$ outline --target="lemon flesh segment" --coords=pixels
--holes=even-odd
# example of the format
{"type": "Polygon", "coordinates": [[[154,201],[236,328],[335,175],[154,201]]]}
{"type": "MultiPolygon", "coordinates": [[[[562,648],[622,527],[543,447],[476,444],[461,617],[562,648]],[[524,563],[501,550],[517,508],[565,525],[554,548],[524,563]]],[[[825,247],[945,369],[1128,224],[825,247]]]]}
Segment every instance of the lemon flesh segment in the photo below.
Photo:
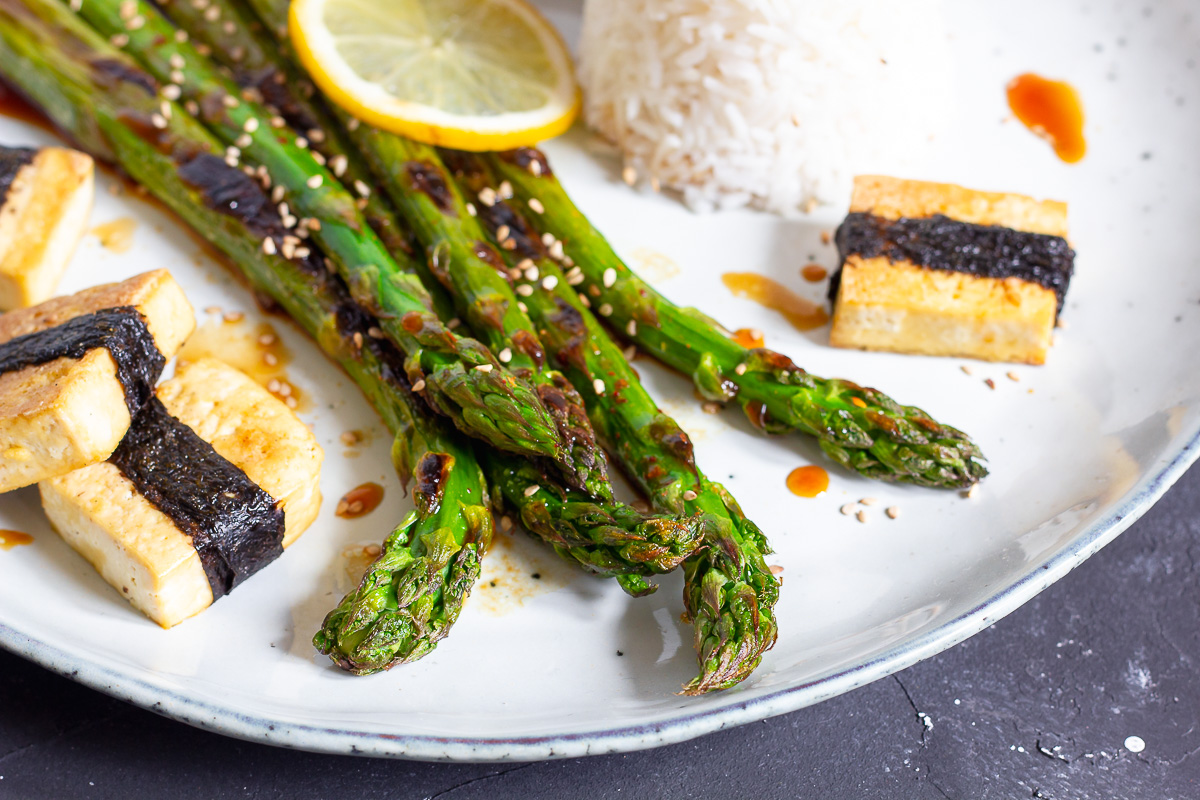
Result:
{"type": "Polygon", "coordinates": [[[553,27],[523,0],[397,0],[388,4],[370,0],[294,0],[291,9],[292,38],[303,61],[321,88],[348,111],[377,126],[427,142],[474,149],[493,149],[531,143],[566,130],[578,112],[579,97],[570,57],[553,27]]]}

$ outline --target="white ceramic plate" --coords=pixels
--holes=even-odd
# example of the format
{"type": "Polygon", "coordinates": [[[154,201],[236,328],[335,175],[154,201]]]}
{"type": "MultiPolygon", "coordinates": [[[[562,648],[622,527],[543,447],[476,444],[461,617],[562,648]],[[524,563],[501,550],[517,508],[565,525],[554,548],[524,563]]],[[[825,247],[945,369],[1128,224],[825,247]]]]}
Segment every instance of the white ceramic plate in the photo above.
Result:
{"type": "MultiPolygon", "coordinates": [[[[294,330],[277,325],[296,357],[289,374],[316,402],[306,414],[327,451],[321,518],[285,557],[199,617],[165,632],[141,617],[48,529],[31,489],[0,498],[0,527],[32,532],[35,544],[0,553],[0,645],[101,690],[179,719],[232,735],[305,749],[429,759],[523,760],[637,749],[680,740],[809,705],[896,671],[968,637],[1013,610],[1113,538],[1165,491],[1195,456],[1200,416],[1200,264],[1194,230],[1200,206],[1200,78],[1195,4],[1182,0],[1152,6],[1110,1],[1088,5],[1036,2],[949,4],[959,73],[958,121],[924,176],[1068,200],[1078,261],[1062,332],[1046,367],[1030,368],[975,364],[969,377],[960,361],[848,352],[828,348],[825,330],[799,335],[774,313],[729,296],[718,277],[725,270],[759,270],[814,298],[823,290],[797,275],[810,256],[831,267],[836,255],[819,237],[837,223],[838,209],[795,222],[747,212],[695,217],[668,198],[634,194],[618,181],[613,160],[591,152],[579,133],[549,146],[552,161],[577,200],[622,253],[677,302],[694,304],[730,324],[762,327],[769,343],[817,374],[845,376],[874,385],[974,434],[990,458],[991,475],[974,501],[951,493],[878,485],[836,471],[829,492],[811,501],[789,495],[783,481],[792,467],[821,460],[816,448],[796,438],[766,442],[735,417],[703,415],[682,379],[639,361],[652,391],[695,437],[700,464],[729,487],[769,535],[785,570],[778,644],[751,679],[735,690],[696,699],[673,694],[693,674],[694,661],[676,579],[646,601],[627,600],[615,586],[575,573],[524,538],[503,538],[453,633],[426,660],[376,677],[351,678],[314,652],[308,640],[344,588],[342,549],[381,540],[407,508],[388,463],[386,437],[357,391],[294,330]],[[1028,70],[1070,79],[1086,101],[1091,152],[1079,166],[1066,166],[1006,113],[1003,89],[1010,77],[1028,70]],[[358,521],[333,516],[336,498],[366,479],[388,487],[383,507],[358,521]],[[345,458],[340,433],[365,426],[381,432],[358,458],[345,458]],[[868,525],[837,513],[840,505],[867,496],[880,498],[868,525]],[[904,512],[893,522],[881,514],[891,504],[904,512]]],[[[119,256],[85,240],[62,287],[66,292],[164,265],[175,273],[198,310],[214,305],[256,316],[251,299],[171,220],[136,199],[109,195],[107,179],[97,193],[96,223],[130,215],[139,221],[131,251],[119,256]]],[[[47,141],[45,134],[0,119],[0,142],[47,141]]],[[[578,26],[576,2],[545,3],[570,36],[578,26]]]]}

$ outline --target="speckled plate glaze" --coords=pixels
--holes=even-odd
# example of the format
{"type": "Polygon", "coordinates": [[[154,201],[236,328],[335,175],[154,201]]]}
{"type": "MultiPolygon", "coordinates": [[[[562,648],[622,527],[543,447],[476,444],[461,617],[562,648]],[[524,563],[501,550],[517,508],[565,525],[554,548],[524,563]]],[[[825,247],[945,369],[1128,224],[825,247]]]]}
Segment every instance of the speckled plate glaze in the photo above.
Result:
{"type": "MultiPolygon", "coordinates": [[[[0,498],[0,527],[32,532],[35,543],[0,553],[0,644],[90,686],[186,722],[247,739],[318,751],[443,760],[527,760],[649,748],[796,709],[883,677],[969,637],[1016,608],[1116,536],[1165,491],[1196,455],[1200,422],[1200,262],[1194,231],[1200,207],[1199,30],[1194,3],[1050,3],[1023,1],[950,3],[959,96],[954,122],[922,177],[1068,200],[1079,265],[1056,346],[1046,367],[1011,367],[967,362],[840,351],[828,347],[826,329],[800,335],[774,313],[728,295],[719,278],[722,271],[758,270],[815,299],[825,290],[797,274],[811,258],[832,268],[836,254],[820,237],[837,223],[841,208],[792,221],[746,212],[696,217],[667,197],[634,193],[620,182],[615,161],[577,132],[547,148],[568,189],[628,260],[675,300],[695,305],[731,325],[763,328],[768,342],[817,374],[845,376],[876,386],[974,434],[990,458],[991,475],[971,501],[952,493],[879,485],[835,471],[828,493],[806,500],[788,494],[784,477],[797,465],[823,462],[815,446],[797,439],[765,441],[734,415],[704,415],[683,380],[643,361],[638,365],[654,393],[694,436],[700,464],[729,487],[770,536],[784,571],[778,644],[752,678],[735,690],[696,699],[674,694],[695,669],[677,578],[648,600],[630,601],[615,586],[575,573],[524,538],[502,536],[459,624],[431,657],[370,679],[347,676],[314,652],[308,639],[345,587],[343,550],[380,541],[409,507],[388,464],[386,436],[356,390],[295,331],[276,323],[295,357],[288,375],[314,402],[303,414],[326,448],[325,505],[315,526],[283,558],[204,614],[166,632],[139,616],[48,528],[31,489],[0,498]],[[1007,115],[1003,87],[1012,76],[1030,70],[1074,82],[1086,103],[1091,153],[1071,167],[1007,115]],[[382,507],[357,521],[334,517],[336,498],[368,479],[388,489],[382,507]],[[866,497],[879,498],[866,525],[839,513],[839,506],[866,497]],[[347,448],[338,437],[354,427],[375,432],[363,446],[347,448]],[[896,521],[882,515],[888,505],[902,509],[896,521]]],[[[139,200],[109,194],[109,179],[98,189],[96,223],[128,215],[139,221],[131,251],[119,256],[87,238],[61,287],[67,292],[162,265],[173,269],[203,320],[210,305],[258,318],[252,301],[173,221],[139,200]]],[[[578,3],[547,0],[544,5],[570,37],[578,30],[578,3]]],[[[0,119],[0,142],[48,142],[44,133],[0,119]]]]}

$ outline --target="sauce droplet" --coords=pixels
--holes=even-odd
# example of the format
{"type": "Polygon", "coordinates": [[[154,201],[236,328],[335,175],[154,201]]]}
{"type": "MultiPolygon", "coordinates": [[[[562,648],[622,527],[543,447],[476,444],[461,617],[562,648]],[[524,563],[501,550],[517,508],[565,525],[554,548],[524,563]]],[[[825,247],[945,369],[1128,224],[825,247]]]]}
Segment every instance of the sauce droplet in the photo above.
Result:
{"type": "Polygon", "coordinates": [[[814,303],[799,296],[775,280],[756,273],[725,273],[722,277],[723,284],[736,296],[752,300],[766,307],[781,312],[796,329],[802,331],[812,330],[825,324],[829,318],[823,306],[814,303]]]}
{"type": "Polygon", "coordinates": [[[825,280],[828,275],[828,271],[820,265],[816,264],[808,264],[801,269],[801,275],[807,282],[816,283],[825,280]]]}
{"type": "Polygon", "coordinates": [[[788,476],[786,482],[789,490],[795,495],[807,498],[813,498],[827,490],[830,482],[829,475],[824,468],[817,466],[807,466],[794,469],[788,476]]]}
{"type": "Polygon", "coordinates": [[[365,516],[378,507],[384,497],[384,488],[378,484],[369,481],[347,492],[339,501],[335,512],[338,517],[349,519],[365,516]]]}
{"type": "Polygon", "coordinates": [[[27,101],[15,90],[0,81],[0,115],[25,122],[46,130],[53,132],[53,126],[43,113],[27,101]]]}
{"type": "Polygon", "coordinates": [[[137,226],[137,221],[129,217],[123,217],[95,226],[90,232],[99,239],[102,246],[113,253],[122,254],[129,251],[132,247],[134,234],[137,226]]]}
{"type": "Polygon", "coordinates": [[[738,344],[748,349],[753,349],[762,348],[764,345],[763,333],[757,329],[747,328],[740,328],[733,332],[732,339],[738,344]]]}
{"type": "Polygon", "coordinates": [[[0,550],[10,550],[18,546],[31,544],[35,539],[30,535],[19,531],[0,529],[0,550]]]}
{"type": "Polygon", "coordinates": [[[1010,108],[1020,121],[1034,133],[1050,142],[1061,160],[1068,163],[1078,163],[1086,153],[1087,147],[1083,132],[1084,117],[1082,105],[1078,93],[1070,84],[1059,81],[1052,81],[1032,73],[1026,73],[1013,79],[1007,86],[1007,97],[1010,108]]]}

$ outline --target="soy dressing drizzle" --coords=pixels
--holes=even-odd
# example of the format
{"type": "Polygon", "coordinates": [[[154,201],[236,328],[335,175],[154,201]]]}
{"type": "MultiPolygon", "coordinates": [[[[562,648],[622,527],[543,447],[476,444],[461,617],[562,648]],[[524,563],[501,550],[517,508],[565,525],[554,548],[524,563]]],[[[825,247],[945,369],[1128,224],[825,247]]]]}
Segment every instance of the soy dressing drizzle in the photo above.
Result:
{"type": "Polygon", "coordinates": [[[1059,158],[1066,163],[1077,163],[1086,155],[1087,147],[1083,131],[1084,119],[1082,104],[1076,90],[1069,83],[1050,80],[1032,73],[1025,73],[1013,79],[1007,86],[1007,99],[1011,110],[1022,123],[1034,133],[1050,142],[1059,158]]]}
{"type": "Polygon", "coordinates": [[[34,541],[34,537],[26,533],[13,530],[0,529],[0,550],[11,550],[18,546],[29,545],[34,541]]]}
{"type": "Polygon", "coordinates": [[[829,475],[824,468],[817,466],[806,466],[794,469],[787,477],[787,486],[792,493],[800,497],[813,498],[827,490],[830,482],[829,475]]]}
{"type": "Polygon", "coordinates": [[[761,274],[746,272],[742,273],[726,273],[722,275],[722,280],[726,287],[736,296],[752,300],[767,308],[780,312],[797,330],[806,331],[816,329],[827,323],[829,318],[824,307],[799,296],[778,282],[761,274]]]}

